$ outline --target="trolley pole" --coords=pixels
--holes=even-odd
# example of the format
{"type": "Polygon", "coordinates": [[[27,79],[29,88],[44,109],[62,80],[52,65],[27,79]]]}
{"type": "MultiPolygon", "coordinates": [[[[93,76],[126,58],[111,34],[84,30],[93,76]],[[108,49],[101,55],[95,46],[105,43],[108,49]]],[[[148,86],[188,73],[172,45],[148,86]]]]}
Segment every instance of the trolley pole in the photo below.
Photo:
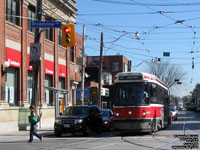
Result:
{"type": "Polygon", "coordinates": [[[98,104],[97,104],[101,110],[102,107],[101,98],[101,91],[102,81],[101,83],[102,77],[102,60],[103,46],[103,32],[101,32],[101,36],[100,49],[100,56],[99,71],[99,87],[98,91],[99,89],[98,94],[98,104]]]}
{"type": "Polygon", "coordinates": [[[85,35],[85,26],[83,23],[83,28],[82,43],[82,64],[81,79],[81,105],[84,105],[84,88],[85,74],[85,51],[84,53],[85,49],[85,45],[84,41],[85,35]]]}
{"type": "MultiPolygon", "coordinates": [[[[37,113],[38,99],[38,75],[40,63],[41,51],[40,34],[41,34],[40,32],[40,28],[35,28],[34,41],[33,46],[35,48],[31,48],[30,51],[31,51],[30,53],[34,55],[37,54],[37,55],[38,56],[33,59],[31,59],[30,64],[31,65],[33,69],[32,92],[32,97],[31,104],[34,105],[35,105],[36,111],[37,113]],[[38,45],[40,46],[37,46],[38,45]]],[[[37,0],[36,13],[36,20],[41,21],[42,17],[42,0],[37,0]]]]}

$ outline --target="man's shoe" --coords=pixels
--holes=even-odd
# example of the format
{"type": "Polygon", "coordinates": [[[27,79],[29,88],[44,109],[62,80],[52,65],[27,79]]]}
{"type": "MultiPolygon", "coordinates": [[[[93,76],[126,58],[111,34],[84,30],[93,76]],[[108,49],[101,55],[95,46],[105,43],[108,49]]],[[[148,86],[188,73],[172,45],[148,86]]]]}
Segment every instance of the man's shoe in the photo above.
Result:
{"type": "Polygon", "coordinates": [[[32,141],[28,140],[27,143],[32,143],[32,141]]]}

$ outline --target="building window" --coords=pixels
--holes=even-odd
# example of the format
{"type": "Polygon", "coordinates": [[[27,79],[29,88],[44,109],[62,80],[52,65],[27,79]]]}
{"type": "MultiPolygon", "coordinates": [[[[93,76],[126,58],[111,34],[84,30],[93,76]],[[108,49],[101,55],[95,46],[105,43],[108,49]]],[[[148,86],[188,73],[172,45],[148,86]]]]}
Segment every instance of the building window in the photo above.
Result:
{"type": "Polygon", "coordinates": [[[79,65],[76,64],[75,69],[76,74],[78,71],[79,73],[79,65]]]}
{"type": "Polygon", "coordinates": [[[32,28],[31,25],[31,21],[33,21],[35,17],[35,7],[30,5],[28,8],[28,30],[32,32],[34,32],[34,29],[36,28],[32,28]]]}
{"type": "Polygon", "coordinates": [[[60,27],[58,30],[59,41],[59,45],[62,45],[62,29],[60,27]]]}
{"type": "Polygon", "coordinates": [[[113,62],[112,65],[112,70],[115,71],[119,71],[119,62],[113,62]]]}
{"type": "MultiPolygon", "coordinates": [[[[45,38],[51,41],[53,41],[53,28],[46,28],[45,33],[45,38]]],[[[54,21],[54,19],[50,17],[47,16],[46,19],[46,21],[54,21]]]]}
{"type": "Polygon", "coordinates": [[[80,49],[80,57],[84,56],[83,55],[83,51],[84,50],[80,49]]]}
{"type": "Polygon", "coordinates": [[[70,61],[73,62],[74,62],[74,47],[70,47],[70,61]]]}
{"type": "Polygon", "coordinates": [[[58,88],[63,89],[65,89],[65,78],[61,78],[61,76],[59,79],[58,88]]]}
{"type": "Polygon", "coordinates": [[[128,72],[128,64],[125,64],[124,62],[124,72],[128,72]]]}
{"type": "Polygon", "coordinates": [[[19,25],[19,17],[16,16],[19,16],[19,11],[20,13],[19,8],[19,1],[15,0],[7,0],[6,3],[6,20],[13,23],[14,24],[19,25]]]}

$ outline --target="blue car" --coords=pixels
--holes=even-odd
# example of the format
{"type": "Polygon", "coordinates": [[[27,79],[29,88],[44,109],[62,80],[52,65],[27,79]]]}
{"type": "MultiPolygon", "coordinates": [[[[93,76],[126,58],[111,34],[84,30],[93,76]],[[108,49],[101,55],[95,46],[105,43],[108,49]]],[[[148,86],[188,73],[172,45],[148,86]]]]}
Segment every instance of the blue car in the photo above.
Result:
{"type": "Polygon", "coordinates": [[[113,111],[110,109],[103,109],[101,110],[102,116],[102,126],[104,130],[111,130],[112,129],[113,115],[113,111]]]}

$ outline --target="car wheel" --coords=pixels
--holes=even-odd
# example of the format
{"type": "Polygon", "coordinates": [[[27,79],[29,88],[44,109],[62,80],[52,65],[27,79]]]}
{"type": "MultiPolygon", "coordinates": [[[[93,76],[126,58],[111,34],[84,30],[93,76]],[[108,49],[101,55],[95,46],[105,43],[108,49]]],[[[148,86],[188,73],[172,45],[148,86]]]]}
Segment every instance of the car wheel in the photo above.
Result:
{"type": "Polygon", "coordinates": [[[101,134],[103,129],[101,124],[100,126],[99,124],[99,128],[98,126],[96,133],[101,134]]]}
{"type": "Polygon", "coordinates": [[[84,136],[87,136],[89,134],[89,130],[90,130],[88,125],[87,124],[83,133],[84,136]]]}
{"type": "Polygon", "coordinates": [[[62,131],[56,130],[55,129],[54,133],[56,137],[60,137],[62,135],[62,131]]]}

